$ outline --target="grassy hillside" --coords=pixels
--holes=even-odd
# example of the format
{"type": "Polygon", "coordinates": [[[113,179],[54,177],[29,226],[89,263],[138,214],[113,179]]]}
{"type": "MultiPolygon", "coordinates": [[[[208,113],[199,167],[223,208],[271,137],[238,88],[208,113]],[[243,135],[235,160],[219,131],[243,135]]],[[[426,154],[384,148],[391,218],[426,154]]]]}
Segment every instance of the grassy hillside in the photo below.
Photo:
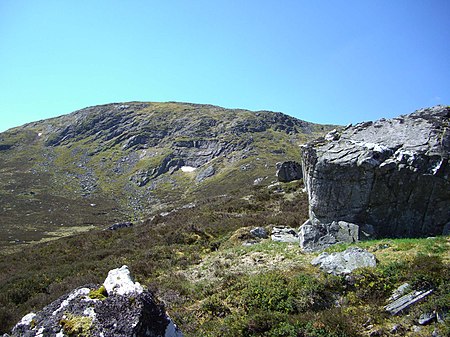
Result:
{"type": "Polygon", "coordinates": [[[10,252],[26,243],[47,240],[94,228],[105,227],[113,222],[145,220],[149,214],[159,210],[172,209],[189,203],[232,192],[247,193],[256,178],[261,178],[265,186],[274,180],[275,162],[298,159],[300,144],[330,130],[332,126],[311,124],[276,112],[224,109],[216,106],[182,103],[149,103],[132,102],[89,107],[61,117],[32,123],[0,133],[0,221],[2,228],[0,235],[0,251],[10,252]],[[194,172],[183,172],[183,166],[190,167],[194,172]]]}
{"type": "MultiPolygon", "coordinates": [[[[450,305],[450,262],[448,237],[370,241],[357,244],[376,254],[379,263],[375,269],[359,269],[348,278],[326,275],[309,263],[318,254],[306,254],[296,245],[272,242],[268,239],[252,245],[243,245],[250,240],[249,229],[261,225],[269,231],[274,225],[285,225],[297,228],[308,218],[308,200],[301,181],[274,184],[275,162],[299,159],[299,145],[333,128],[309,123],[278,113],[262,111],[231,110],[213,106],[182,103],[146,103],[132,102],[86,108],[65,116],[29,124],[0,134],[0,254],[0,332],[7,332],[25,313],[38,310],[72,289],[88,283],[102,283],[109,270],[127,264],[139,282],[155,292],[186,336],[270,336],[274,337],[415,336],[430,336],[435,329],[443,336],[450,334],[449,318],[424,326],[418,326],[417,321],[422,312],[448,312],[450,305]],[[433,294],[409,312],[398,316],[391,316],[382,309],[391,292],[406,281],[414,289],[433,289],[433,294]],[[114,231],[104,229],[112,222],[132,220],[135,226],[114,231]]],[[[345,245],[331,246],[330,251],[345,250],[345,245]]]]}
{"type": "MultiPolygon", "coordinates": [[[[450,291],[448,281],[450,274],[449,238],[411,239],[370,241],[357,244],[374,253],[379,261],[376,269],[363,269],[356,271],[351,279],[326,275],[310,265],[310,261],[318,254],[304,254],[298,246],[265,240],[252,246],[242,245],[249,239],[248,230],[255,226],[263,226],[269,229],[274,225],[282,224],[298,227],[307,217],[307,201],[301,182],[293,182],[272,188],[252,186],[251,193],[245,196],[234,194],[206,199],[195,207],[181,209],[164,216],[155,213],[144,223],[116,231],[95,230],[70,237],[24,248],[22,252],[5,256],[0,263],[0,331],[6,331],[23,315],[32,310],[37,310],[63,294],[86,283],[103,281],[109,269],[127,264],[138,281],[156,292],[157,297],[164,302],[170,315],[187,336],[387,336],[430,336],[436,325],[423,326],[419,332],[411,330],[420,313],[429,310],[446,311],[450,305],[450,291]],[[383,306],[391,291],[407,280],[416,289],[432,287],[435,291],[429,299],[413,309],[409,314],[392,317],[383,311],[383,306]],[[396,325],[398,332],[390,333],[396,325]]],[[[449,332],[449,319],[437,326],[442,336],[449,332]]],[[[343,250],[346,246],[333,246],[332,251],[343,250]]]]}

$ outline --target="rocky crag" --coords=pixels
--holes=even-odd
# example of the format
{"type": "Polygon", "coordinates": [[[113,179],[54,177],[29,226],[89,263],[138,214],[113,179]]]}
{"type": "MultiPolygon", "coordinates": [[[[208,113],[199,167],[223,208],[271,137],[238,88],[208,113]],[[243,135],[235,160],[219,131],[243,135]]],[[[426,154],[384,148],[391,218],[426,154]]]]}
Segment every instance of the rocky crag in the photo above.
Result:
{"type": "Polygon", "coordinates": [[[147,337],[182,337],[183,335],[164,311],[164,306],[157,303],[153,295],[132,279],[127,265],[110,271],[103,285],[88,285],[79,288],[53,302],[38,313],[30,313],[23,317],[15,326],[10,337],[37,337],[41,336],[56,337],[72,336],[127,337],[138,336],[147,337]]]}
{"type": "Polygon", "coordinates": [[[411,114],[387,120],[383,119],[373,122],[367,122],[347,127],[341,131],[332,131],[327,136],[304,145],[302,151],[302,161],[305,185],[308,193],[310,207],[308,220],[300,229],[301,245],[307,249],[316,249],[341,241],[355,241],[359,238],[400,237],[419,237],[448,234],[450,225],[450,108],[441,106],[418,110],[411,114]]]}

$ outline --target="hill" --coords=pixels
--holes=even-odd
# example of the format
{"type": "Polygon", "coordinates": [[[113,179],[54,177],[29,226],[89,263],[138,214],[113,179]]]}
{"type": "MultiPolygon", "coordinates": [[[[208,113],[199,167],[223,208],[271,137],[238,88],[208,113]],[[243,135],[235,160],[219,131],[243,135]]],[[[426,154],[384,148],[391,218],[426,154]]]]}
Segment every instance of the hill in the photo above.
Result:
{"type": "Polygon", "coordinates": [[[299,158],[298,145],[330,130],[334,126],[312,124],[277,112],[228,109],[215,106],[185,103],[153,103],[131,102],[90,107],[60,117],[35,122],[0,133],[0,197],[2,210],[0,218],[3,227],[0,236],[0,249],[17,247],[24,243],[56,238],[118,222],[142,220],[157,210],[168,211],[207,198],[233,192],[243,196],[258,178],[265,186],[274,180],[275,162],[299,158]]]}

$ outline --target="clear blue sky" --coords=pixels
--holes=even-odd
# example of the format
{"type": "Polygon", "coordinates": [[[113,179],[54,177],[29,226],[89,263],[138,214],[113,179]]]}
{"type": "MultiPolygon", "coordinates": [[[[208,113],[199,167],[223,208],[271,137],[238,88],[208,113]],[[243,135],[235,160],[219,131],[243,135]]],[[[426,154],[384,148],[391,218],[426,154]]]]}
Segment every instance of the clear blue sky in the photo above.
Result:
{"type": "Polygon", "coordinates": [[[68,113],[87,106],[113,102],[133,101],[178,101],[213,104],[231,108],[262,109],[280,111],[308,121],[343,124],[408,113],[418,108],[440,104],[450,105],[450,0],[444,0],[309,0],[154,0],[39,0],[0,0],[0,131],[28,122],[68,113]]]}

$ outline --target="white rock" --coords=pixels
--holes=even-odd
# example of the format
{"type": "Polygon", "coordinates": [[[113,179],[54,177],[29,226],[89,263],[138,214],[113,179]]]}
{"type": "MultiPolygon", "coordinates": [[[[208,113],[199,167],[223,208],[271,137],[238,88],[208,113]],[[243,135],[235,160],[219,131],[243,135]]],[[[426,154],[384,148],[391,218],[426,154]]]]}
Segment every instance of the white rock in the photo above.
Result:
{"type": "Polygon", "coordinates": [[[441,167],[443,163],[443,159],[441,157],[441,160],[437,163],[436,164],[432,169],[431,171],[433,175],[436,175],[439,170],[441,167]]]}
{"type": "Polygon", "coordinates": [[[325,140],[330,141],[332,141],[338,139],[338,131],[335,129],[333,129],[333,130],[326,134],[325,136],[325,140]]]}
{"type": "Polygon", "coordinates": [[[131,293],[139,293],[139,294],[143,292],[143,287],[138,282],[134,282],[129,271],[128,267],[125,265],[120,268],[114,269],[109,271],[108,275],[103,284],[109,296],[113,294],[120,295],[125,295],[131,293]]]}
{"type": "Polygon", "coordinates": [[[381,144],[375,143],[371,143],[367,142],[369,143],[363,143],[363,146],[370,150],[374,150],[373,151],[382,153],[389,150],[389,148],[388,147],[381,144]]]}
{"type": "Polygon", "coordinates": [[[20,322],[16,324],[16,327],[22,325],[30,325],[32,321],[36,315],[36,314],[32,312],[30,313],[29,313],[22,318],[20,322]]]}
{"type": "Polygon", "coordinates": [[[258,178],[256,178],[253,183],[253,185],[258,185],[263,182],[264,178],[260,177],[258,178]]]}

